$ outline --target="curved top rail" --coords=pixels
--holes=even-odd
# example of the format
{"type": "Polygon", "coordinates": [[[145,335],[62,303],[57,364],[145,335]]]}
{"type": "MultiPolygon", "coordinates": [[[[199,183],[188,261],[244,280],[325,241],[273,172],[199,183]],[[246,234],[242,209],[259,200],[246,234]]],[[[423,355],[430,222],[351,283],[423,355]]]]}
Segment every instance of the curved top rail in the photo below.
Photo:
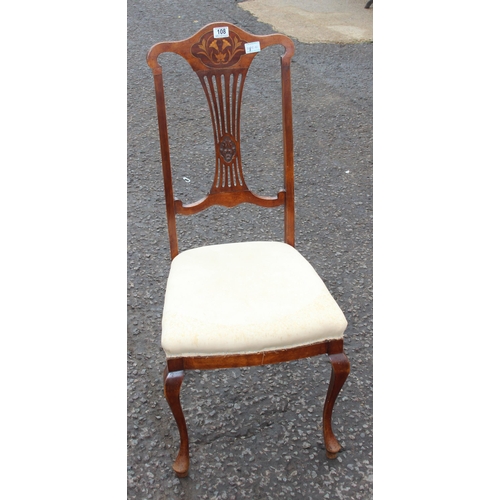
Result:
{"type": "Polygon", "coordinates": [[[294,53],[294,43],[290,38],[282,34],[254,35],[230,23],[224,22],[215,22],[202,27],[199,31],[189,38],[179,41],[170,41],[160,42],[151,47],[147,55],[147,62],[155,74],[162,71],[157,59],[159,55],[166,52],[171,52],[179,54],[187,60],[194,71],[201,71],[219,69],[248,67],[257,52],[245,52],[245,43],[259,42],[261,50],[272,45],[281,45],[285,48],[285,52],[282,56],[282,63],[288,63],[294,53]],[[217,35],[217,30],[222,32],[222,36],[217,35]],[[228,29],[228,33],[223,32],[224,28],[228,29]]]}

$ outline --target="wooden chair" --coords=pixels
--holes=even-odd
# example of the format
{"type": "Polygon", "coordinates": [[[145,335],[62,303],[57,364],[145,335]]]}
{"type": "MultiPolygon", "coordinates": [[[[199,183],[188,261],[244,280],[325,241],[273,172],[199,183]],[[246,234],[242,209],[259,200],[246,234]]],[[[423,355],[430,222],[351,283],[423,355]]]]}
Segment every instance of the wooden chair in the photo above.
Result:
{"type": "Polygon", "coordinates": [[[164,393],[176,421],[180,435],[180,448],[173,468],[178,477],[187,476],[189,464],[188,432],[180,401],[180,389],[186,370],[243,367],[283,362],[324,354],[329,356],[332,372],[323,412],[323,431],[328,459],[336,458],[341,447],[332,431],[331,418],[334,402],[349,373],[350,364],[343,350],[343,336],[347,323],[341,310],[314,269],[294,247],[294,174],[290,64],[294,49],[292,39],[280,34],[261,36],[253,35],[227,22],[217,22],[204,27],[187,40],[157,43],[148,52],[147,61],[154,74],[169,239],[172,261],[166,291],[162,323],[162,345],[166,354],[166,366],[164,374],[164,393]],[[171,168],[162,70],[157,57],[164,52],[174,52],[184,57],[198,76],[207,98],[212,121],[215,146],[215,175],[210,191],[202,200],[186,205],[174,197],[171,168]],[[243,173],[240,145],[240,115],[243,86],[250,64],[259,51],[277,43],[284,47],[281,64],[284,176],[284,189],[269,197],[258,196],[247,187],[243,173]],[[210,245],[179,252],[176,228],[176,215],[192,215],[214,205],[233,207],[242,203],[252,203],[262,207],[284,206],[284,242],[263,241],[210,245]]]}

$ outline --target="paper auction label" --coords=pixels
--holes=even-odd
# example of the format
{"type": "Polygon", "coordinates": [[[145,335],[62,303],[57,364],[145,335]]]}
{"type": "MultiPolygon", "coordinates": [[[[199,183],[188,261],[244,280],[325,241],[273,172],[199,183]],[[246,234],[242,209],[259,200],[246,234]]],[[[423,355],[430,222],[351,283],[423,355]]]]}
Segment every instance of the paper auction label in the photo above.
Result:
{"type": "Polygon", "coordinates": [[[227,27],[215,27],[217,28],[213,28],[213,32],[214,38],[225,38],[229,36],[229,28],[227,27]]]}
{"type": "Polygon", "coordinates": [[[245,51],[247,54],[250,53],[258,52],[261,50],[259,41],[255,41],[257,42],[250,42],[245,44],[245,51]]]}

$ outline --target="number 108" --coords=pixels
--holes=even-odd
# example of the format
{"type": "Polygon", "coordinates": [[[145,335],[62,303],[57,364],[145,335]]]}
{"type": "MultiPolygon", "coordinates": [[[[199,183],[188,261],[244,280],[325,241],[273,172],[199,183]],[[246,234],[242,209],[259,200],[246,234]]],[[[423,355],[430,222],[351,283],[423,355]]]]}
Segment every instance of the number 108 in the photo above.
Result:
{"type": "Polygon", "coordinates": [[[221,38],[228,37],[229,33],[228,27],[219,27],[213,29],[214,38],[221,38]]]}

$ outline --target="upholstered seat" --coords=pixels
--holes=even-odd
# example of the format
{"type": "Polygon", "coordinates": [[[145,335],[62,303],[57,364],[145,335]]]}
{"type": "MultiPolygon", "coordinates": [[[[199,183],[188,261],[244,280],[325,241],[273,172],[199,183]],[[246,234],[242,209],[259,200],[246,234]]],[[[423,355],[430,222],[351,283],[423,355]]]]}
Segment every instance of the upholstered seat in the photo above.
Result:
{"type": "Polygon", "coordinates": [[[209,246],[192,249],[181,253],[173,260],[167,285],[163,318],[162,344],[167,357],[245,354],[300,346],[322,341],[342,338],[347,322],[341,310],[312,266],[293,246],[279,242],[244,242],[209,246]]]}

